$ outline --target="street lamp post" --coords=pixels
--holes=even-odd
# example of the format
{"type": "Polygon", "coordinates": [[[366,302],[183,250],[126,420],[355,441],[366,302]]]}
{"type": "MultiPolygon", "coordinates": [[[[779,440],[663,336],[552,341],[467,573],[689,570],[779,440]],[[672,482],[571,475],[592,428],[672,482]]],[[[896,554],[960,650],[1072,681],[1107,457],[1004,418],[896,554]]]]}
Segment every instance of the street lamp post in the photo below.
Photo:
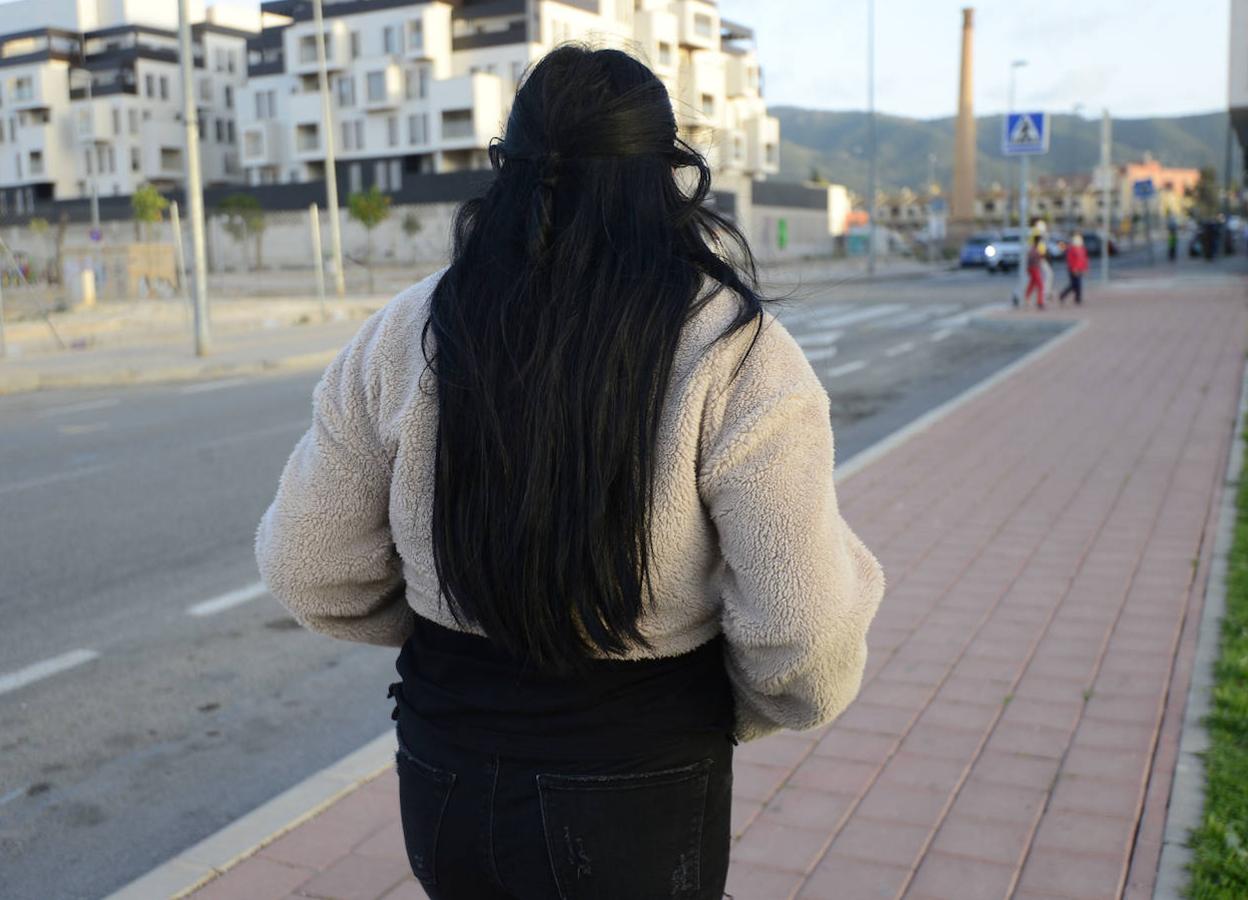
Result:
{"type": "Polygon", "coordinates": [[[197,356],[206,356],[210,350],[209,324],[207,314],[207,281],[202,190],[198,136],[199,122],[194,89],[191,30],[187,8],[187,0],[178,0],[180,61],[187,172],[186,190],[192,237],[193,274],[192,278],[195,331],[195,351],[197,356]]]}
{"type": "Polygon", "coordinates": [[[869,223],[868,238],[868,276],[873,278],[876,268],[877,187],[876,182],[877,148],[876,122],[874,98],[874,0],[867,0],[867,49],[868,71],[868,133],[869,155],[868,184],[869,223]]]}
{"type": "Polygon", "coordinates": [[[323,17],[321,0],[313,0],[315,31],[315,43],[318,66],[319,89],[322,101],[322,125],[325,155],[324,160],[328,213],[334,269],[335,291],[340,300],[345,296],[345,274],[343,270],[343,259],[337,187],[333,118],[329,91],[323,17]]]}
{"type": "MultiPolygon", "coordinates": [[[[1020,185],[1018,202],[1020,237],[1020,255],[1018,265],[1019,275],[1016,285],[1014,298],[1015,304],[1020,303],[1025,299],[1026,259],[1028,253],[1027,202],[1028,156],[1024,154],[1021,158],[1020,167],[1020,185]]],[[[1010,66],[1009,91],[1009,113],[1015,112],[1015,77],[1017,70],[1027,65],[1027,60],[1014,60],[1010,66]]],[[[1009,223],[1007,210],[1006,221],[1007,228],[1009,223]]],[[[1008,127],[1008,113],[1005,127],[1008,127]]]]}

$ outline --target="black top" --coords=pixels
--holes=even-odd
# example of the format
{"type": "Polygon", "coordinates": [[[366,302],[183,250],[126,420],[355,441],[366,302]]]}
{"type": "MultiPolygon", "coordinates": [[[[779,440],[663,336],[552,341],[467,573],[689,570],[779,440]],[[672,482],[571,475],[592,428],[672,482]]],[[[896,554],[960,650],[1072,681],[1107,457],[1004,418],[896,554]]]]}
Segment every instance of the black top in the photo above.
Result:
{"type": "Polygon", "coordinates": [[[683,743],[694,737],[718,734],[730,737],[734,721],[732,690],[723,664],[723,642],[721,636],[681,656],[639,660],[594,660],[587,674],[573,678],[536,673],[483,637],[449,629],[417,615],[416,628],[402,648],[396,666],[402,681],[390,689],[400,708],[395,712],[402,726],[426,729],[449,741],[483,751],[510,755],[571,756],[625,755],[683,743]]]}

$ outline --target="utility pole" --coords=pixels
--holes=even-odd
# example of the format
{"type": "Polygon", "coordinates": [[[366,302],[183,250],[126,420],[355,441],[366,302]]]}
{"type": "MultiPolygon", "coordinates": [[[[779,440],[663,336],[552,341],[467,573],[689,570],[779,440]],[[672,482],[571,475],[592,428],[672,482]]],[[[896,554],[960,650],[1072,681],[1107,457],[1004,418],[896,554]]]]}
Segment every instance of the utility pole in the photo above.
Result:
{"type": "Polygon", "coordinates": [[[326,308],[326,296],[323,254],[319,220],[319,213],[317,205],[314,201],[309,208],[309,221],[314,262],[315,280],[321,318],[325,322],[328,318],[326,308]]]}
{"type": "Polygon", "coordinates": [[[877,206],[876,166],[877,162],[877,143],[874,95],[874,0],[867,0],[867,17],[868,103],[868,125],[869,161],[868,184],[869,221],[868,242],[868,277],[873,277],[876,270],[877,206]]]}
{"type": "Polygon", "coordinates": [[[186,190],[192,237],[193,276],[192,280],[195,333],[195,351],[197,356],[206,356],[210,351],[209,324],[207,314],[207,278],[205,253],[203,205],[199,150],[199,123],[194,88],[191,31],[186,0],[178,0],[180,61],[183,96],[183,117],[185,126],[187,175],[186,190]]]}
{"type": "Polygon", "coordinates": [[[1111,160],[1112,125],[1108,109],[1103,110],[1101,130],[1101,163],[1100,168],[1101,178],[1102,214],[1101,271],[1101,281],[1107,283],[1109,279],[1109,245],[1112,223],[1110,201],[1110,193],[1112,177],[1111,160]]]}
{"type": "Polygon", "coordinates": [[[319,86],[322,102],[323,121],[322,125],[325,154],[324,161],[328,214],[330,227],[336,294],[341,299],[345,297],[345,274],[343,268],[343,259],[336,172],[333,118],[328,78],[322,6],[322,0],[313,0],[315,28],[315,41],[318,64],[319,86]]]}
{"type": "MultiPolygon", "coordinates": [[[[1028,155],[1022,155],[1020,163],[1020,188],[1018,201],[1019,219],[1019,241],[1020,247],[1018,263],[1018,275],[1012,299],[1016,306],[1026,301],[1027,268],[1027,258],[1029,251],[1029,231],[1027,227],[1027,208],[1026,185],[1028,174],[1028,155]]],[[[1027,66],[1027,60],[1013,60],[1010,67],[1009,92],[1009,106],[1005,123],[1008,129],[1009,114],[1015,112],[1015,76],[1018,69],[1027,66]]],[[[1007,211],[1006,225],[1008,228],[1009,220],[1007,211]]]]}

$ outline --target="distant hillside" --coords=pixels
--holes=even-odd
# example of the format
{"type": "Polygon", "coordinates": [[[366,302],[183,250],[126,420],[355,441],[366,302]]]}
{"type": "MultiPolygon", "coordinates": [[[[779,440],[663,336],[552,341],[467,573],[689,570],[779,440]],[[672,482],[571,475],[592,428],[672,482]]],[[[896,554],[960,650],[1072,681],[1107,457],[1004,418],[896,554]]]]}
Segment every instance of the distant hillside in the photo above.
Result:
{"type": "MultiPolygon", "coordinates": [[[[813,168],[831,181],[844,184],[857,193],[865,193],[868,166],[866,157],[868,129],[866,112],[833,112],[781,106],[769,110],[781,121],[781,178],[796,180],[809,179],[813,168]]],[[[1113,121],[1114,161],[1140,160],[1148,151],[1165,165],[1192,167],[1212,165],[1220,172],[1224,165],[1227,118],[1224,112],[1179,117],[1117,120],[1113,121]]],[[[929,177],[929,154],[935,155],[935,175],[948,191],[952,179],[954,118],[923,120],[880,114],[877,119],[878,161],[877,177],[881,188],[890,190],[905,186],[918,190],[929,177]]],[[[1050,154],[1032,158],[1033,172],[1054,174],[1090,171],[1100,159],[1100,122],[1065,114],[1050,117],[1052,132],[1050,154]]],[[[1017,180],[1017,162],[1003,158],[1000,152],[1002,117],[998,115],[977,118],[977,171],[980,187],[1017,180]]],[[[1233,143],[1232,173],[1236,175],[1243,170],[1237,141],[1233,143]]]]}

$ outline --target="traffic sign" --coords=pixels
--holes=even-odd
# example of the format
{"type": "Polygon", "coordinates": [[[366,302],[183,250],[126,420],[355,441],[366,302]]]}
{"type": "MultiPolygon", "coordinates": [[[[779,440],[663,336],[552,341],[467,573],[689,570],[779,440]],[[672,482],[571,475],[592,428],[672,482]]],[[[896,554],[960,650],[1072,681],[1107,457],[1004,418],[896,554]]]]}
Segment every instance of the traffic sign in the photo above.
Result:
{"type": "Polygon", "coordinates": [[[1151,178],[1147,178],[1133,181],[1133,194],[1136,199],[1145,200],[1152,198],[1156,195],[1155,185],[1151,178]]]}
{"type": "Polygon", "coordinates": [[[1049,130],[1047,113],[1039,112],[1025,112],[1006,115],[1002,148],[1005,155],[1045,154],[1049,149],[1049,130]]]}

